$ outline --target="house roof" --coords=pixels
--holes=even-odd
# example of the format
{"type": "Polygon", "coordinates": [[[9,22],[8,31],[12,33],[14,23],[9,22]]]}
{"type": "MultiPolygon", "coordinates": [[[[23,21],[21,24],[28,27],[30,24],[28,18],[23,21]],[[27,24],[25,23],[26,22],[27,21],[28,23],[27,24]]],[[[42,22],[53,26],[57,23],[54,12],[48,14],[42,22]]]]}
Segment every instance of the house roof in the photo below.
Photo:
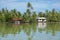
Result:
{"type": "Polygon", "coordinates": [[[47,19],[44,17],[37,17],[37,19],[47,19]]]}
{"type": "Polygon", "coordinates": [[[11,19],[14,21],[23,20],[21,18],[15,18],[11,19]]]}

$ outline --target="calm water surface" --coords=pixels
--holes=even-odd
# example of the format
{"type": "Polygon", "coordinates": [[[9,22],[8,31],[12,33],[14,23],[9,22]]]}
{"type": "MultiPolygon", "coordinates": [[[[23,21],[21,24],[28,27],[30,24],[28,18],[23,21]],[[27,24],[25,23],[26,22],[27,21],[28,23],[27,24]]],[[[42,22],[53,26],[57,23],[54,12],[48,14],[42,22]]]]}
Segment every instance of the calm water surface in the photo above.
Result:
{"type": "Polygon", "coordinates": [[[4,23],[0,23],[0,40],[60,40],[60,23],[35,23],[27,24],[29,23],[21,24],[9,24],[11,23],[8,24],[4,23]]]}

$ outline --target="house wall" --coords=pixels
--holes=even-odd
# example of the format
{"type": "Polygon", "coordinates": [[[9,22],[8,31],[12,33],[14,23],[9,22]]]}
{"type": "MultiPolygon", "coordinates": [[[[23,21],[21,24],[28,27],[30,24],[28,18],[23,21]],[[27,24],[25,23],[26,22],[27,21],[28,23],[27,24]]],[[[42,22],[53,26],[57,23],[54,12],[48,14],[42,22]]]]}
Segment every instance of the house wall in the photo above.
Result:
{"type": "Polygon", "coordinates": [[[15,21],[15,24],[20,24],[20,21],[15,21]]]}

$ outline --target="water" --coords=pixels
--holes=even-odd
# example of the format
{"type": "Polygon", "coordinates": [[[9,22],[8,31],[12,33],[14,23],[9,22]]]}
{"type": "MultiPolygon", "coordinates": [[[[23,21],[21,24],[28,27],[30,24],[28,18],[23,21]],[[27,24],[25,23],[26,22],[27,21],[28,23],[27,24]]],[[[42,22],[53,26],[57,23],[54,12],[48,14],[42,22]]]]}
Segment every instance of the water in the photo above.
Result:
{"type": "Polygon", "coordinates": [[[7,23],[9,24],[4,23],[0,23],[0,40],[60,40],[60,23],[37,23],[27,24],[29,23],[21,24],[13,24],[7,23]]]}

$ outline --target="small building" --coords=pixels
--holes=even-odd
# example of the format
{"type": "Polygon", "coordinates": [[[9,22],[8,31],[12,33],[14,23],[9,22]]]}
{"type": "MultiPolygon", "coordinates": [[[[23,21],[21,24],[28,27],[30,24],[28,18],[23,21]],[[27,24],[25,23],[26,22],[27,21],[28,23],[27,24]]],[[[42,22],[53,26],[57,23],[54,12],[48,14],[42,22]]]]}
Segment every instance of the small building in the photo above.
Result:
{"type": "Polygon", "coordinates": [[[46,18],[44,17],[37,17],[37,21],[40,22],[46,22],[46,18]]]}
{"type": "Polygon", "coordinates": [[[12,19],[13,23],[18,24],[20,24],[22,20],[21,18],[14,18],[12,19]]]}

